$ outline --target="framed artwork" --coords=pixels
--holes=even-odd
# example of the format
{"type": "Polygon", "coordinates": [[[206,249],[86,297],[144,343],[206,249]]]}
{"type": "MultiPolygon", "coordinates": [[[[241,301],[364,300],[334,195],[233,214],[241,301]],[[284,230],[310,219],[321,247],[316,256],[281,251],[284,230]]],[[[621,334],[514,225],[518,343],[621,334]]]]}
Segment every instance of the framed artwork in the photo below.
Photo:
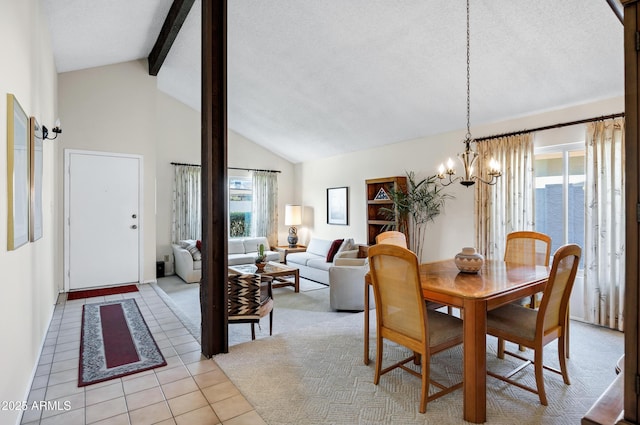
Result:
{"type": "Polygon", "coordinates": [[[348,225],[348,187],[327,188],[327,224],[348,225]]]}
{"type": "Polygon", "coordinates": [[[29,134],[29,119],[13,94],[7,94],[7,167],[8,219],[7,250],[15,250],[29,241],[29,134]]]}
{"type": "Polygon", "coordinates": [[[42,129],[35,117],[30,117],[30,147],[29,151],[30,165],[29,169],[30,171],[30,207],[29,238],[32,242],[41,238],[43,234],[42,203],[42,187],[43,165],[43,138],[42,129]]]}

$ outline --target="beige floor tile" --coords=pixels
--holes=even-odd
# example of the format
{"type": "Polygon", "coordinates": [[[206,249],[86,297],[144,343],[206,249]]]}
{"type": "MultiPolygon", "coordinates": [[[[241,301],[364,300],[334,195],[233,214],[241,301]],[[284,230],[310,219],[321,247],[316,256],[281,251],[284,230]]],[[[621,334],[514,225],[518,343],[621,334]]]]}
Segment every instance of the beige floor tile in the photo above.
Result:
{"type": "Polygon", "coordinates": [[[67,412],[41,420],[40,425],[85,425],[85,413],[84,408],[67,412]]]}
{"type": "Polygon", "coordinates": [[[175,417],[176,425],[211,425],[218,424],[221,422],[215,414],[210,406],[205,406],[200,408],[175,417]]]}
{"type": "Polygon", "coordinates": [[[171,343],[174,345],[179,345],[187,343],[191,343],[196,342],[192,335],[188,334],[189,335],[184,335],[173,337],[170,338],[171,343]]]}
{"type": "Polygon", "coordinates": [[[130,411],[142,408],[165,400],[165,397],[160,387],[155,387],[127,395],[126,398],[128,408],[130,411]]]}
{"type": "Polygon", "coordinates": [[[155,424],[153,425],[176,425],[175,419],[171,418],[160,422],[158,422],[155,424]]]}
{"type": "Polygon", "coordinates": [[[49,376],[49,380],[48,385],[55,385],[67,382],[73,381],[77,381],[78,377],[78,370],[76,367],[75,369],[71,369],[59,372],[52,372],[49,376]]]}
{"type": "Polygon", "coordinates": [[[123,381],[123,385],[125,394],[129,394],[141,391],[147,389],[155,387],[159,387],[159,383],[157,379],[155,374],[148,374],[141,377],[123,381]]]}
{"type": "Polygon", "coordinates": [[[205,398],[200,391],[196,391],[168,400],[169,406],[172,412],[174,417],[185,413],[208,405],[208,401],[205,398]]]}
{"type": "Polygon", "coordinates": [[[187,352],[198,351],[202,350],[200,344],[196,341],[188,343],[174,346],[175,349],[178,354],[186,353],[187,352]]]}
{"type": "Polygon", "coordinates": [[[84,388],[77,386],[77,381],[72,381],[61,384],[50,386],[47,387],[46,395],[46,399],[50,400],[54,400],[65,396],[79,393],[84,392],[84,388]]]}
{"type": "Polygon", "coordinates": [[[42,413],[42,418],[45,418],[57,415],[66,411],[81,409],[85,408],[85,396],[84,392],[65,396],[58,399],[52,400],[50,399],[46,400],[46,404],[41,405],[40,409],[42,413]]]}
{"type": "Polygon", "coordinates": [[[202,360],[206,360],[206,359],[201,353],[201,349],[185,353],[180,353],[179,356],[182,361],[186,364],[191,363],[202,360]]]}
{"type": "Polygon", "coordinates": [[[170,399],[198,390],[198,386],[195,381],[192,377],[188,377],[183,379],[166,384],[162,385],[162,390],[164,393],[166,398],[170,399]]]}
{"type": "Polygon", "coordinates": [[[60,361],[54,361],[51,366],[51,373],[53,373],[71,369],[80,367],[79,366],[79,361],[78,357],[73,359],[66,360],[60,361]]]}
{"type": "MultiPolygon", "coordinates": [[[[86,404],[87,406],[105,401],[124,396],[123,384],[120,382],[115,383],[94,389],[88,390],[87,388],[86,395],[86,404]]],[[[104,381],[107,382],[112,382],[110,381],[104,381]]]]}
{"type": "Polygon", "coordinates": [[[222,422],[253,410],[253,408],[245,398],[240,394],[212,404],[215,413],[222,422]]]}
{"type": "Polygon", "coordinates": [[[52,363],[53,359],[53,353],[49,354],[41,354],[38,364],[41,365],[52,363]]]}
{"type": "Polygon", "coordinates": [[[40,375],[42,376],[38,376],[34,377],[31,388],[32,390],[36,389],[45,388],[48,384],[48,380],[49,376],[47,375],[40,375]]]}
{"type": "Polygon", "coordinates": [[[131,425],[145,425],[154,424],[161,421],[172,418],[171,412],[166,402],[162,402],[147,406],[143,408],[131,411],[129,413],[131,425]]]}
{"type": "Polygon", "coordinates": [[[125,381],[139,378],[143,376],[150,375],[154,374],[154,370],[157,370],[155,369],[145,371],[136,373],[129,375],[123,376],[120,380],[125,381]]]}
{"type": "Polygon", "coordinates": [[[224,422],[224,425],[266,425],[266,423],[258,414],[255,410],[251,411],[243,414],[236,417],[230,419],[224,422]]]}
{"type": "Polygon", "coordinates": [[[220,384],[228,381],[228,377],[222,371],[218,369],[219,370],[215,370],[201,374],[195,375],[194,378],[196,382],[200,388],[205,388],[214,385],[220,384]]]}
{"type": "Polygon", "coordinates": [[[202,389],[204,395],[210,403],[214,403],[240,394],[240,393],[236,386],[230,381],[225,382],[217,385],[212,386],[202,389]]]}
{"type": "Polygon", "coordinates": [[[68,351],[56,352],[54,355],[53,361],[56,362],[73,359],[79,359],[79,351],[73,350],[66,350],[68,351]]]}
{"type": "MultiPolygon", "coordinates": [[[[46,364],[40,365],[36,368],[36,371],[35,376],[49,375],[51,373],[52,365],[56,363],[51,364],[50,362],[50,364],[46,364]]],[[[77,365],[77,360],[76,363],[77,365]]]]}
{"type": "Polygon", "coordinates": [[[129,420],[129,416],[128,413],[124,413],[119,415],[108,418],[101,421],[96,422],[91,425],[128,425],[130,424],[129,420]]]}
{"type": "Polygon", "coordinates": [[[161,371],[156,373],[159,383],[163,384],[171,382],[191,376],[185,366],[179,366],[170,369],[161,371]]]}
{"type": "Polygon", "coordinates": [[[89,424],[127,412],[127,407],[124,396],[92,405],[86,407],[86,422],[89,424]]]}
{"type": "Polygon", "coordinates": [[[159,349],[165,358],[166,359],[170,357],[174,357],[178,355],[178,354],[174,348],[174,347],[170,345],[159,349]]]}
{"type": "Polygon", "coordinates": [[[213,360],[207,359],[208,360],[197,361],[199,362],[191,363],[186,365],[188,369],[192,375],[196,375],[208,372],[219,369],[219,367],[213,360]]]}

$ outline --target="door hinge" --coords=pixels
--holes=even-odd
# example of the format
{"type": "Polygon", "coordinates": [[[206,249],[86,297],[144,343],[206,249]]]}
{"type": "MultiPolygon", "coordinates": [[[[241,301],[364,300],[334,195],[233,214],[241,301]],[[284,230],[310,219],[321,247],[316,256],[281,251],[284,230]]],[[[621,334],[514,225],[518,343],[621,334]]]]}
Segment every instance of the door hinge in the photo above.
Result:
{"type": "Polygon", "coordinates": [[[636,210],[636,218],[638,223],[640,223],[640,203],[637,203],[636,210]]]}
{"type": "Polygon", "coordinates": [[[635,35],[635,47],[636,51],[640,51],[640,32],[636,32],[635,35]]]}
{"type": "Polygon", "coordinates": [[[636,375],[635,380],[635,392],[636,394],[640,394],[640,375],[636,375]]]}

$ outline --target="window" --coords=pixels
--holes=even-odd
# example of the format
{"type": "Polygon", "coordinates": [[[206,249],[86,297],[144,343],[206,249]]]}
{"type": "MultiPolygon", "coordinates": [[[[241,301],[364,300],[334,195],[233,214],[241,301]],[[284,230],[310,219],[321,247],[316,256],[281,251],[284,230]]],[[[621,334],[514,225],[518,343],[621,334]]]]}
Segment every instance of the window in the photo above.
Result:
{"type": "Polygon", "coordinates": [[[229,185],[228,190],[229,196],[229,235],[231,238],[246,237],[251,236],[251,221],[253,193],[252,178],[249,174],[241,176],[228,176],[229,185]]]}
{"type": "MultiPolygon", "coordinates": [[[[585,151],[584,142],[538,148],[535,152],[535,230],[549,235],[552,239],[551,254],[565,243],[575,243],[584,247],[585,181],[585,151]]],[[[582,257],[580,267],[583,268],[582,257]]]]}

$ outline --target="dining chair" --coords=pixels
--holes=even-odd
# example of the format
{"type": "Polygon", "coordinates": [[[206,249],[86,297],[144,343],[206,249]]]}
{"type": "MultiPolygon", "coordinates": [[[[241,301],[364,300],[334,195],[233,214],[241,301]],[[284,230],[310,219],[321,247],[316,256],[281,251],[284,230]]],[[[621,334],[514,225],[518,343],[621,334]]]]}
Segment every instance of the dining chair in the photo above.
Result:
{"type": "Polygon", "coordinates": [[[575,244],[569,244],[561,247],[555,252],[549,277],[538,310],[534,310],[521,305],[511,303],[490,311],[487,318],[487,333],[503,340],[507,340],[534,350],[534,361],[512,352],[506,351],[503,344],[499,345],[498,352],[498,357],[503,359],[505,354],[526,361],[508,374],[501,375],[488,371],[488,375],[539,395],[541,405],[547,405],[547,399],[544,387],[543,368],[562,375],[565,383],[569,386],[570,382],[566,366],[566,344],[565,333],[567,329],[567,311],[570,297],[581,255],[581,248],[575,244]],[[543,349],[548,343],[558,339],[558,351],[560,370],[543,365],[543,349]],[[536,389],[528,386],[509,378],[530,364],[534,364],[535,370],[536,389]]]}
{"type": "Polygon", "coordinates": [[[455,317],[426,308],[421,287],[417,256],[406,248],[388,244],[378,244],[369,248],[369,260],[371,277],[376,305],[376,324],[377,336],[374,384],[378,385],[382,375],[396,368],[400,368],[422,379],[420,407],[420,413],[425,413],[428,402],[462,387],[462,382],[448,387],[430,378],[431,355],[453,347],[462,343],[463,338],[462,321],[455,317]],[[384,339],[390,340],[413,351],[413,355],[382,369],[384,339]],[[411,361],[421,365],[421,374],[405,365],[411,361]],[[430,383],[440,390],[429,396],[430,383]]]}
{"type": "MultiPolygon", "coordinates": [[[[504,257],[504,261],[506,262],[530,265],[537,265],[548,266],[550,261],[551,239],[548,235],[539,232],[531,231],[517,231],[507,234],[504,257]]],[[[530,308],[535,309],[539,298],[538,294],[533,294],[528,298],[524,298],[513,302],[524,306],[528,304],[530,308]]],[[[524,347],[520,347],[520,351],[524,351],[524,347]]],[[[499,345],[504,344],[499,339],[499,345]]]]}
{"type": "MultiPolygon", "coordinates": [[[[399,246],[403,248],[408,248],[406,237],[404,233],[397,231],[386,231],[381,233],[376,236],[376,244],[387,244],[399,246]]],[[[446,305],[430,301],[425,301],[427,308],[435,310],[443,307],[446,305]]],[[[448,314],[453,314],[453,310],[451,306],[447,306],[448,314]]]]}
{"type": "Polygon", "coordinates": [[[401,232],[397,231],[386,231],[381,233],[376,236],[376,243],[378,244],[382,243],[387,244],[391,244],[403,247],[403,248],[407,248],[407,242],[405,234],[401,232]]]}
{"type": "Polygon", "coordinates": [[[255,340],[255,324],[259,322],[261,318],[269,314],[269,335],[272,335],[273,323],[273,310],[274,304],[272,286],[273,277],[256,274],[228,274],[228,323],[250,323],[252,340],[255,340]]]}

